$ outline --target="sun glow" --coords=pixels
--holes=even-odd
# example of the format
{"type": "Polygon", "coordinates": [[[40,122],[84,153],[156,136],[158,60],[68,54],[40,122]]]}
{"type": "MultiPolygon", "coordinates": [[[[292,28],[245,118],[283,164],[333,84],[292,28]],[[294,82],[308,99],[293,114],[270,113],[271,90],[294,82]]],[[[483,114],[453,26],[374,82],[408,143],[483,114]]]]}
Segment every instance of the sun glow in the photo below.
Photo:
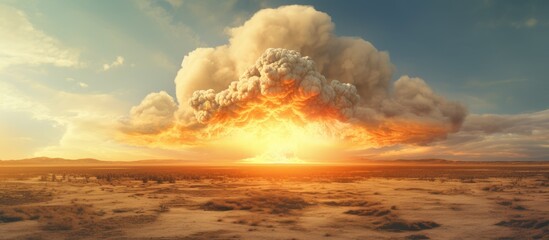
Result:
{"type": "Polygon", "coordinates": [[[254,121],[238,128],[231,129],[229,134],[215,144],[223,146],[229,151],[236,151],[244,153],[248,157],[241,160],[241,163],[256,164],[302,164],[313,163],[319,159],[327,158],[333,154],[338,145],[337,139],[333,138],[328,130],[327,123],[323,122],[314,122],[302,124],[297,123],[289,119],[270,119],[265,121],[254,121]]]}
{"type": "Polygon", "coordinates": [[[289,151],[274,149],[275,150],[268,151],[261,155],[250,158],[244,159],[240,162],[248,164],[282,164],[286,165],[291,164],[308,164],[309,162],[303,160],[296,156],[293,151],[289,151]]]}

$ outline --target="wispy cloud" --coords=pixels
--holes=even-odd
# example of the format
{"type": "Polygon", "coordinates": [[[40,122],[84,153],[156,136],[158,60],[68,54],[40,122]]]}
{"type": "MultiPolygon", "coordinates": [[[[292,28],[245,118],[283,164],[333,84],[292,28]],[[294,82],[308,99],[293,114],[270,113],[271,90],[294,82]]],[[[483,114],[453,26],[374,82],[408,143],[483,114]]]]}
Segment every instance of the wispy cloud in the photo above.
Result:
{"type": "Polygon", "coordinates": [[[481,115],[470,115],[465,122],[461,131],[448,139],[446,142],[441,144],[455,153],[460,153],[462,156],[472,158],[498,160],[518,159],[529,160],[549,160],[549,110],[539,111],[539,112],[510,115],[487,114],[481,115]]]}
{"type": "Polygon", "coordinates": [[[117,56],[115,60],[111,63],[109,64],[107,63],[103,64],[103,71],[107,71],[113,68],[118,67],[123,65],[125,60],[124,57],[120,56],[117,56]]]}
{"type": "MultiPolygon", "coordinates": [[[[138,8],[146,15],[152,19],[156,24],[166,32],[174,35],[178,38],[187,41],[196,45],[200,46],[204,45],[197,34],[188,26],[180,22],[175,21],[172,15],[168,12],[162,7],[150,1],[138,1],[137,4],[138,8]]],[[[174,3],[169,3],[173,6],[178,6],[176,1],[171,1],[174,3]]]]}
{"type": "Polygon", "coordinates": [[[79,81],[80,82],[76,82],[76,80],[75,79],[71,77],[67,77],[66,79],[65,77],[65,81],[69,82],[70,83],[74,83],[78,85],[78,86],[82,88],[86,88],[90,86],[87,83],[79,81]]]}
{"type": "MultiPolygon", "coordinates": [[[[20,147],[20,142],[12,139],[23,137],[15,131],[10,135],[3,134],[0,138],[0,150],[9,150],[10,152],[3,152],[1,157],[8,160],[11,155],[15,158],[23,157],[44,156],[72,158],[91,157],[106,159],[119,159],[119,160],[144,158],[162,155],[161,153],[155,154],[150,152],[160,152],[156,150],[141,149],[120,144],[112,138],[116,135],[113,131],[118,119],[122,116],[124,111],[128,106],[110,94],[76,94],[47,87],[40,82],[26,79],[19,79],[17,84],[13,84],[8,81],[4,82],[0,81],[0,111],[7,114],[16,113],[23,113],[34,121],[46,123],[61,129],[62,133],[59,139],[32,149],[20,147]]],[[[0,120],[0,130],[7,128],[0,120]]],[[[159,151],[166,155],[166,151],[159,151]]]]}
{"type": "Polygon", "coordinates": [[[467,81],[464,86],[471,87],[476,87],[474,88],[481,87],[491,87],[509,84],[519,83],[523,83],[528,81],[527,79],[521,78],[515,78],[517,79],[512,79],[492,80],[477,80],[467,81]]]}
{"type": "Polygon", "coordinates": [[[0,4],[0,69],[15,65],[36,65],[49,64],[60,67],[74,67],[80,65],[79,58],[79,51],[74,49],[68,48],[62,45],[58,40],[38,29],[30,22],[24,12],[12,7],[0,4]]]}
{"type": "Polygon", "coordinates": [[[511,26],[518,29],[523,28],[533,28],[537,26],[538,24],[538,20],[535,18],[532,17],[525,20],[517,22],[513,22],[512,21],[511,26]]]}
{"type": "Polygon", "coordinates": [[[183,5],[183,1],[181,0],[167,0],[168,3],[174,8],[178,8],[182,6],[183,5]]]}
{"type": "Polygon", "coordinates": [[[485,28],[512,28],[517,30],[522,29],[534,29],[540,27],[545,27],[549,25],[545,22],[534,17],[531,17],[520,20],[516,20],[505,18],[485,20],[478,23],[478,26],[485,28]]]}

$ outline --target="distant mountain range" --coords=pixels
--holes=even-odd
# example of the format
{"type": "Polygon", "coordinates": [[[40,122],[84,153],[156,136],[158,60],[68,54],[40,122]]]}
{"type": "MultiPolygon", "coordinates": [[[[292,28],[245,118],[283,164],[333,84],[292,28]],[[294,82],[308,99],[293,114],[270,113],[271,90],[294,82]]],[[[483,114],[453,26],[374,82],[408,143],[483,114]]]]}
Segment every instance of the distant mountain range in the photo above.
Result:
{"type": "Polygon", "coordinates": [[[511,164],[509,165],[518,164],[549,164],[549,161],[461,161],[457,160],[435,159],[407,159],[385,160],[375,160],[359,159],[355,159],[353,162],[356,164],[364,163],[362,164],[423,164],[427,165],[436,164],[459,164],[463,165],[470,164],[511,164]]]}
{"type": "MultiPolygon", "coordinates": [[[[66,166],[115,166],[132,165],[137,166],[142,165],[147,166],[184,165],[191,165],[195,166],[200,165],[235,165],[227,162],[225,164],[211,163],[205,161],[189,160],[181,160],[169,159],[163,160],[159,159],[130,161],[108,161],[89,158],[77,159],[51,158],[45,157],[32,158],[15,160],[0,160],[0,166],[66,166]]],[[[349,164],[358,165],[365,164],[384,165],[388,164],[393,165],[420,164],[424,165],[439,164],[549,164],[549,161],[537,162],[518,161],[506,162],[501,161],[499,162],[488,161],[484,162],[459,161],[440,159],[412,159],[380,160],[354,159],[353,160],[342,162],[341,165],[349,164]]]]}
{"type": "Polygon", "coordinates": [[[30,166],[85,166],[108,165],[188,165],[190,164],[195,165],[199,162],[194,161],[180,160],[148,160],[126,161],[108,161],[89,158],[77,159],[51,158],[45,157],[37,157],[33,158],[14,160],[0,160],[0,166],[23,166],[21,165],[30,166]]]}

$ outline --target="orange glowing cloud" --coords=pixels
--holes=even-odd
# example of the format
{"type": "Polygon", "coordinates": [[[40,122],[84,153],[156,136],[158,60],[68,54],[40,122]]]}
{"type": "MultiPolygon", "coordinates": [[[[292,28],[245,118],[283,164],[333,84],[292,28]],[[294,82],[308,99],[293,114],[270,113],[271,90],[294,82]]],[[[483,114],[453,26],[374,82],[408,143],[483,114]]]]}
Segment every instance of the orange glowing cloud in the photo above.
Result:
{"type": "Polygon", "coordinates": [[[122,121],[122,138],[128,142],[166,148],[182,146],[205,146],[238,152],[251,157],[245,161],[258,162],[257,155],[268,162],[285,161],[299,162],[298,158],[312,158],[329,157],[331,153],[347,149],[366,148],[400,143],[423,144],[446,137],[448,133],[458,131],[466,115],[465,108],[438,95],[421,79],[402,76],[391,86],[390,81],[393,68],[387,53],[379,51],[362,39],[334,36],[333,25],[328,15],[306,6],[287,6],[276,9],[261,10],[242,26],[231,30],[230,44],[214,48],[197,49],[184,58],[181,69],[176,79],[177,105],[172,97],[164,92],[149,94],[142,103],[132,109],[128,118],[122,121]]]}

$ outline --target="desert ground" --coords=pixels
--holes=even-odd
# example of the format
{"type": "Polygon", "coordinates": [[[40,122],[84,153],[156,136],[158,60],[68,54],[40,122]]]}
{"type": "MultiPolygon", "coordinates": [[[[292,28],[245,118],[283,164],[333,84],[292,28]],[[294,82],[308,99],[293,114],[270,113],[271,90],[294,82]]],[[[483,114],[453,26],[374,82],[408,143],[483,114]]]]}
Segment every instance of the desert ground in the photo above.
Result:
{"type": "Polygon", "coordinates": [[[172,166],[67,166],[8,166],[0,167],[0,239],[549,239],[549,164],[445,164],[401,164],[354,166],[244,166],[222,167],[172,166]]]}

